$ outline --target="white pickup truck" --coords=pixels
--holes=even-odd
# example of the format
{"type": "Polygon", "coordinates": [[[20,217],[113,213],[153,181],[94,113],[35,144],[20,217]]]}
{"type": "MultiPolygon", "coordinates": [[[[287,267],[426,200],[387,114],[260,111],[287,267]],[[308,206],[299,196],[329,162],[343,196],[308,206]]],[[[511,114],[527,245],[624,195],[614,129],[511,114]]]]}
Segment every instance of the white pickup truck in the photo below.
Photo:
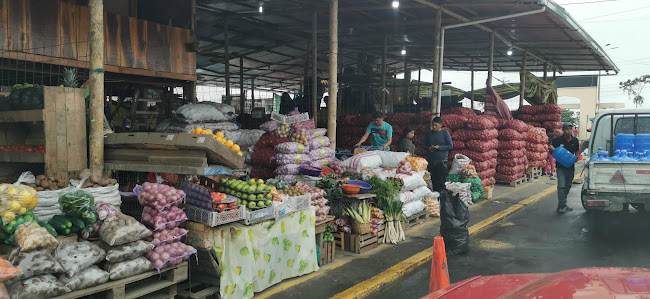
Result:
{"type": "Polygon", "coordinates": [[[628,211],[630,206],[640,211],[650,211],[650,161],[643,162],[637,161],[628,162],[614,161],[598,161],[594,157],[600,148],[608,152],[610,156],[614,155],[617,134],[650,134],[650,109],[620,109],[618,110],[602,110],[597,113],[593,120],[589,150],[592,155],[586,165],[586,174],[581,197],[583,207],[588,211],[602,211],[611,212],[628,211]]]}

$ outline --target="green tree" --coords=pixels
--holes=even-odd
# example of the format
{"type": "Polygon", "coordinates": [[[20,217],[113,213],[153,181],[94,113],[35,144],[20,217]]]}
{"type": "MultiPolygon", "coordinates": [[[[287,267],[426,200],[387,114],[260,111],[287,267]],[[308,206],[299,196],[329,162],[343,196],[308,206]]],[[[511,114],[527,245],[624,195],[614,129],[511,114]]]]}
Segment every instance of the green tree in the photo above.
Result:
{"type": "Polygon", "coordinates": [[[619,83],[619,88],[628,95],[628,96],[633,102],[637,108],[644,103],[644,97],[641,95],[644,87],[650,82],[650,75],[645,75],[640,77],[639,77],[622,82],[619,83]]]}
{"type": "Polygon", "coordinates": [[[561,121],[564,122],[568,122],[575,125],[576,124],[578,123],[578,119],[573,111],[572,111],[568,109],[562,109],[561,117],[561,121]]]}

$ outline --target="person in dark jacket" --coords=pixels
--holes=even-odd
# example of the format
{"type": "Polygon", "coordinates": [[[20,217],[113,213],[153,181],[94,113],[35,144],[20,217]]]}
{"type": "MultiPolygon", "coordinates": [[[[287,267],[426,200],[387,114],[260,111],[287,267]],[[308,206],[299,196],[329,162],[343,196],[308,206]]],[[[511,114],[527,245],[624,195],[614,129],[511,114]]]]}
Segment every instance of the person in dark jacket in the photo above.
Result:
{"type": "MultiPolygon", "coordinates": [[[[556,166],[558,189],[558,201],[557,212],[561,214],[571,211],[573,211],[573,209],[567,206],[567,197],[571,188],[575,174],[575,166],[567,167],[556,161],[556,166]]],[[[552,152],[559,147],[563,147],[568,151],[578,156],[579,152],[579,143],[577,138],[573,134],[573,125],[570,123],[564,123],[562,127],[563,135],[555,138],[549,148],[550,152],[552,152]]]]}
{"type": "Polygon", "coordinates": [[[415,155],[416,146],[415,145],[412,140],[413,140],[415,132],[415,130],[412,126],[408,125],[409,126],[406,126],[400,139],[398,145],[398,151],[403,152],[407,152],[411,154],[412,156],[415,155]]]}
{"type": "Polygon", "coordinates": [[[440,117],[435,117],[431,123],[431,129],[425,136],[422,146],[426,152],[426,158],[429,164],[428,169],[432,179],[433,190],[440,192],[445,189],[445,182],[448,171],[447,169],[448,153],[453,147],[452,139],[448,131],[442,129],[442,121],[440,117]]]}

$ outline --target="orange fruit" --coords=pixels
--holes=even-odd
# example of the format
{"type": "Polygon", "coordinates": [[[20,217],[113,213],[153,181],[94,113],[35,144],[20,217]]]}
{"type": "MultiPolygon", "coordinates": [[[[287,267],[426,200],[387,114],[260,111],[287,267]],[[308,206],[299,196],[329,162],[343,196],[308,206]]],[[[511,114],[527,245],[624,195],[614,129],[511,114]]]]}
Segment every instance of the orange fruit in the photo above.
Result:
{"type": "Polygon", "coordinates": [[[226,146],[230,148],[233,146],[233,142],[230,140],[226,140],[224,144],[226,146]]]}
{"type": "Polygon", "coordinates": [[[202,130],[200,127],[198,127],[194,129],[194,133],[197,134],[201,134],[202,130]]]}
{"type": "Polygon", "coordinates": [[[236,144],[232,145],[231,149],[236,152],[239,152],[240,150],[240,146],[236,144]]]}
{"type": "Polygon", "coordinates": [[[225,137],[223,132],[220,131],[216,133],[216,136],[222,138],[224,138],[225,137]]]}
{"type": "Polygon", "coordinates": [[[211,135],[213,134],[211,130],[209,129],[205,129],[207,130],[204,130],[200,133],[206,135],[211,135]]]}
{"type": "Polygon", "coordinates": [[[236,153],[240,156],[243,156],[243,153],[240,151],[239,151],[236,153]]]}

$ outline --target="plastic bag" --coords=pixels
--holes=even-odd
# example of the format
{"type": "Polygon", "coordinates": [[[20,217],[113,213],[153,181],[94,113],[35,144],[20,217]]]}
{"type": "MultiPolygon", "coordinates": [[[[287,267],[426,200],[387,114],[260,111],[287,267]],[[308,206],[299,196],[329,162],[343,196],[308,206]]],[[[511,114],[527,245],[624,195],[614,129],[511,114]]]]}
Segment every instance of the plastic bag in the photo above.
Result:
{"type": "Polygon", "coordinates": [[[106,255],[106,260],[110,263],[118,263],[123,261],[130,260],[143,256],[154,248],[153,244],[149,242],[139,240],[134,242],[126,244],[116,247],[110,249],[106,255]]]}
{"type": "Polygon", "coordinates": [[[471,158],[470,160],[467,156],[460,154],[456,154],[453,161],[449,174],[459,174],[461,170],[471,163],[471,158]]]}
{"type": "Polygon", "coordinates": [[[309,165],[311,161],[311,160],[308,155],[304,154],[279,154],[275,156],[275,160],[278,165],[292,164],[303,165],[309,165]]]}
{"type": "Polygon", "coordinates": [[[427,206],[427,212],[428,210],[430,216],[436,217],[440,217],[440,206],[439,201],[437,197],[429,197],[424,200],[427,206]]]}
{"type": "Polygon", "coordinates": [[[423,158],[417,157],[407,156],[409,157],[405,157],[406,161],[410,162],[414,171],[418,172],[422,171],[427,170],[428,162],[427,160],[423,158]]]}
{"type": "Polygon", "coordinates": [[[86,224],[93,224],[97,222],[97,216],[95,206],[94,197],[81,189],[81,187],[87,178],[83,178],[79,183],[72,191],[63,195],[59,199],[59,203],[61,210],[67,215],[80,217],[86,224]]]}
{"type": "Polygon", "coordinates": [[[421,201],[411,201],[413,202],[405,203],[402,207],[402,211],[406,217],[410,217],[416,214],[421,212],[427,208],[426,204],[421,201]]]}
{"type": "Polygon", "coordinates": [[[315,128],[317,129],[309,130],[308,132],[311,136],[311,138],[318,137],[322,137],[326,136],[327,130],[328,129],[320,128],[315,128]]]}
{"type": "Polygon", "coordinates": [[[138,196],[139,203],[144,206],[152,207],[159,211],[163,210],[176,205],[184,199],[186,194],[183,190],[178,190],[170,186],[162,184],[157,184],[145,182],[142,186],[143,190],[138,196]]]}
{"type": "Polygon", "coordinates": [[[330,145],[330,139],[327,137],[316,137],[309,140],[309,146],[312,150],[318,148],[325,147],[330,145]]]}
{"type": "Polygon", "coordinates": [[[104,221],[108,216],[120,211],[118,209],[111,205],[97,202],[95,205],[96,210],[98,217],[99,221],[104,221]]]}
{"type": "Polygon", "coordinates": [[[83,289],[95,286],[101,284],[106,283],[109,279],[109,273],[101,269],[97,266],[92,266],[81,271],[76,275],[70,278],[63,275],[59,276],[60,281],[71,291],[79,289],[83,289]]]}
{"type": "Polygon", "coordinates": [[[14,184],[0,184],[0,215],[2,218],[4,224],[14,220],[19,215],[23,215],[36,207],[38,203],[38,199],[36,190],[24,184],[31,183],[35,183],[35,176],[30,172],[24,172],[14,184]]]}
{"type": "Polygon", "coordinates": [[[275,149],[278,153],[289,154],[299,153],[298,154],[308,153],[310,148],[309,147],[299,143],[295,142],[287,142],[274,146],[275,149]]]}
{"type": "Polygon", "coordinates": [[[185,229],[179,228],[174,228],[170,230],[166,230],[158,231],[153,233],[153,237],[151,241],[154,246],[159,246],[165,244],[171,243],[179,240],[189,232],[185,229]]]}
{"type": "Polygon", "coordinates": [[[32,222],[29,222],[22,224],[17,228],[15,232],[15,236],[16,242],[22,251],[29,251],[49,247],[56,245],[58,241],[47,231],[47,229],[42,227],[36,223],[32,222]]]}
{"type": "Polygon", "coordinates": [[[300,174],[300,168],[299,170],[300,165],[292,164],[286,164],[278,167],[274,172],[275,174],[282,175],[295,175],[300,174]]]}
{"type": "Polygon", "coordinates": [[[336,152],[332,149],[328,147],[323,147],[325,148],[320,148],[310,151],[308,155],[309,155],[312,160],[325,159],[334,156],[336,152]]]}
{"type": "Polygon", "coordinates": [[[39,275],[62,273],[64,271],[59,262],[51,255],[49,251],[45,250],[26,252],[20,252],[17,248],[9,255],[9,261],[19,269],[20,274],[16,276],[16,279],[20,280],[39,275]]]}
{"type": "Polygon", "coordinates": [[[55,256],[63,268],[67,277],[71,277],[77,274],[81,271],[103,260],[106,255],[106,251],[98,247],[98,246],[87,241],[82,242],[63,242],[58,245],[56,249],[55,256]]]}
{"type": "Polygon", "coordinates": [[[381,167],[385,167],[396,168],[400,162],[406,160],[404,159],[410,155],[410,154],[406,152],[399,152],[381,151],[377,151],[377,153],[381,159],[382,163],[381,162],[381,167]]]}
{"type": "Polygon", "coordinates": [[[153,269],[153,265],[149,260],[144,257],[140,257],[135,259],[122,262],[114,264],[107,263],[104,268],[109,274],[110,280],[117,280],[125,278],[130,277],[149,271],[153,269]]]}
{"type": "Polygon", "coordinates": [[[72,291],[66,287],[64,283],[59,280],[53,275],[47,274],[48,275],[35,276],[21,281],[15,284],[10,286],[9,291],[11,299],[23,299],[46,298],[55,297],[72,291]]]}
{"type": "Polygon", "coordinates": [[[200,104],[186,104],[179,108],[176,112],[176,116],[184,118],[186,122],[191,123],[203,122],[214,121],[226,121],[231,120],[223,112],[213,105],[206,103],[200,104]]]}
{"type": "Polygon", "coordinates": [[[145,207],[143,211],[142,222],[149,227],[156,231],[164,229],[172,229],[179,226],[180,224],[188,219],[184,211],[176,206],[172,206],[171,208],[162,211],[158,211],[153,208],[145,207]]]}
{"type": "Polygon", "coordinates": [[[444,239],[445,243],[445,247],[447,255],[461,254],[469,252],[469,232],[467,226],[469,219],[469,211],[467,206],[462,203],[458,195],[454,196],[451,191],[442,191],[440,199],[440,222],[441,220],[440,231],[441,235],[444,239]]]}
{"type": "Polygon", "coordinates": [[[314,160],[309,163],[310,166],[319,167],[319,168],[322,167],[327,166],[330,162],[326,159],[317,159],[319,160],[314,160]]]}
{"type": "Polygon", "coordinates": [[[147,253],[146,257],[152,262],[155,269],[159,270],[165,267],[177,264],[185,260],[189,259],[189,256],[196,253],[196,249],[190,246],[184,244],[180,242],[173,242],[175,243],[166,244],[155,248],[154,250],[147,253]]]}
{"type": "Polygon", "coordinates": [[[276,130],[281,124],[278,122],[271,120],[269,121],[268,121],[259,126],[260,129],[267,132],[271,132],[276,130]]]}
{"type": "MultiPolygon", "coordinates": [[[[117,212],[106,219],[100,229],[100,236],[102,240],[111,246],[123,245],[146,237],[151,236],[152,232],[134,218],[119,212],[117,212]]],[[[150,207],[145,207],[146,209],[150,207]]]]}
{"type": "MultiPolygon", "coordinates": [[[[10,262],[4,259],[0,258],[0,282],[11,279],[19,275],[20,275],[21,271],[17,268],[13,266],[10,262]]],[[[1,299],[3,297],[1,296],[0,296],[1,299]]]]}

